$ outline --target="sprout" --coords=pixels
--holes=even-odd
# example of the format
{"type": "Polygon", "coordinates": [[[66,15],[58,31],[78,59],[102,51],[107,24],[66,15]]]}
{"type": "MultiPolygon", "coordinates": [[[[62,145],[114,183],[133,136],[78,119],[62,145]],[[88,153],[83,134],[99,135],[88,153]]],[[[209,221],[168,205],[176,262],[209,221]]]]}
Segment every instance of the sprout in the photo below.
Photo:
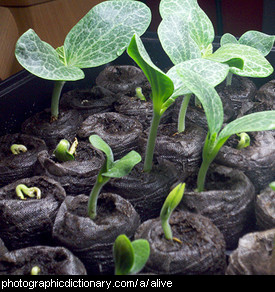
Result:
{"type": "Polygon", "coordinates": [[[240,137],[240,139],[237,146],[237,150],[238,148],[239,150],[247,147],[250,146],[250,138],[248,134],[243,132],[244,133],[236,134],[236,135],[240,137]]]}
{"type": "Polygon", "coordinates": [[[134,150],[130,152],[120,159],[115,161],[114,160],[113,153],[111,149],[107,143],[101,138],[97,135],[93,135],[89,137],[90,143],[96,148],[104,152],[106,156],[105,161],[97,177],[96,182],[91,191],[89,196],[88,207],[88,214],[91,219],[95,219],[97,212],[97,200],[100,192],[103,186],[112,178],[119,178],[129,174],[132,169],[135,165],[141,161],[141,156],[134,150]]]}
{"type": "Polygon", "coordinates": [[[75,139],[71,146],[70,145],[69,141],[65,140],[67,139],[62,139],[58,144],[56,148],[53,153],[58,160],[58,161],[63,162],[73,160],[75,159],[74,154],[75,154],[78,143],[78,141],[76,137],[75,139]]]}
{"type": "Polygon", "coordinates": [[[197,191],[203,191],[204,189],[206,175],[209,167],[213,160],[214,160],[220,149],[228,139],[230,137],[235,134],[245,132],[257,131],[274,130],[275,128],[275,110],[252,113],[239,118],[229,123],[222,129],[223,123],[223,106],[220,98],[214,87],[204,80],[199,74],[187,69],[180,68],[177,73],[182,77],[182,82],[198,97],[201,102],[205,112],[208,126],[208,131],[204,145],[202,156],[203,161],[199,170],[197,181],[197,191]]]}
{"type": "Polygon", "coordinates": [[[38,275],[41,271],[40,267],[38,266],[34,266],[31,270],[31,275],[38,275]]]}
{"type": "Polygon", "coordinates": [[[41,190],[37,187],[30,187],[30,188],[23,184],[18,184],[16,188],[16,193],[19,198],[23,200],[26,200],[26,197],[23,195],[26,195],[31,198],[34,198],[36,196],[37,199],[41,199],[41,190]]]}
{"type": "Polygon", "coordinates": [[[27,147],[21,144],[13,144],[10,148],[11,152],[15,155],[17,155],[23,152],[26,152],[27,151],[27,147]]]}
{"type": "Polygon", "coordinates": [[[115,275],[123,275],[136,274],[142,270],[146,263],[149,257],[150,253],[150,246],[148,241],[144,239],[136,239],[132,243],[126,235],[122,234],[117,237],[114,243],[113,248],[113,254],[115,266],[115,275]]]}
{"type": "Polygon", "coordinates": [[[269,186],[274,192],[275,190],[275,181],[274,181],[270,183],[269,186]]]}
{"type": "Polygon", "coordinates": [[[185,188],[185,183],[180,183],[170,192],[165,201],[163,205],[160,213],[160,217],[162,226],[164,233],[166,239],[170,240],[174,239],[176,241],[180,242],[178,239],[173,237],[172,232],[171,225],[170,227],[169,220],[171,215],[175,208],[177,207],[181,200],[183,196],[185,188]]]}
{"type": "Polygon", "coordinates": [[[135,91],[136,91],[136,98],[137,96],[140,100],[145,101],[146,101],[146,99],[142,92],[142,88],[141,87],[137,87],[135,91]]]}

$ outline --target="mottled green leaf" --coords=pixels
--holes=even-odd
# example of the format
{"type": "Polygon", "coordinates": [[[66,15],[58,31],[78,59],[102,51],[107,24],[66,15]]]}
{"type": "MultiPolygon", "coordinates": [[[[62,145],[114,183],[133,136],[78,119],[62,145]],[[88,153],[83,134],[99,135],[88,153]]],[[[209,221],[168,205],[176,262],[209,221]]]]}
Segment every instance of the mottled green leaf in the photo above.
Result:
{"type": "Polygon", "coordinates": [[[78,80],[84,78],[84,74],[82,70],[78,68],[70,66],[65,66],[64,63],[60,59],[59,55],[54,48],[47,43],[41,40],[33,30],[29,29],[19,38],[16,45],[15,54],[18,61],[24,68],[33,74],[41,78],[52,80],[67,81],[73,81],[78,80]]]}
{"type": "Polygon", "coordinates": [[[229,33],[226,33],[221,37],[220,44],[222,46],[229,43],[233,43],[238,44],[238,40],[235,37],[235,36],[229,33]]]}
{"type": "Polygon", "coordinates": [[[275,39],[275,35],[268,35],[264,33],[257,31],[249,31],[245,33],[239,38],[239,43],[245,45],[250,46],[258,50],[262,53],[263,57],[269,54],[274,44],[275,39]]]}
{"type": "Polygon", "coordinates": [[[145,32],[149,25],[151,20],[151,13],[149,8],[143,3],[139,1],[131,1],[117,0],[115,1],[104,1],[95,6],[74,26],[65,39],[64,46],[66,56],[67,64],[81,68],[95,67],[112,61],[124,52],[129,44],[134,33],[141,35],[145,32]]]}
{"type": "Polygon", "coordinates": [[[186,69],[192,70],[198,74],[207,82],[214,87],[221,83],[226,77],[229,71],[229,67],[228,65],[215,62],[206,59],[201,58],[195,59],[184,62],[174,66],[167,72],[167,76],[173,81],[175,90],[172,96],[172,98],[182,95],[192,93],[184,84],[181,77],[179,76],[178,72],[180,72],[181,68],[186,69]]]}
{"type": "Polygon", "coordinates": [[[249,77],[266,77],[270,75],[273,71],[273,67],[271,65],[263,55],[256,49],[249,46],[239,44],[227,43],[221,47],[211,55],[206,58],[217,62],[224,63],[231,59],[238,58],[243,59],[243,70],[235,67],[231,67],[230,70],[233,74],[249,77]]]}
{"type": "Polygon", "coordinates": [[[195,1],[187,0],[177,0],[169,1],[165,0],[161,2],[161,7],[162,15],[164,15],[163,19],[158,29],[159,38],[164,49],[175,65],[176,64],[192,58],[202,57],[212,52],[212,44],[215,35],[212,23],[208,17],[195,1]]]}
{"type": "Polygon", "coordinates": [[[244,116],[233,121],[226,125],[219,135],[218,138],[220,140],[227,137],[230,137],[231,135],[243,132],[274,130],[275,128],[275,111],[273,110],[271,111],[266,111],[254,113],[244,116]]]}
{"type": "Polygon", "coordinates": [[[209,134],[218,133],[223,123],[223,106],[220,97],[212,85],[211,85],[206,81],[200,75],[189,69],[183,68],[178,69],[178,74],[182,79],[183,84],[199,99],[203,107],[207,119],[209,134]]]}

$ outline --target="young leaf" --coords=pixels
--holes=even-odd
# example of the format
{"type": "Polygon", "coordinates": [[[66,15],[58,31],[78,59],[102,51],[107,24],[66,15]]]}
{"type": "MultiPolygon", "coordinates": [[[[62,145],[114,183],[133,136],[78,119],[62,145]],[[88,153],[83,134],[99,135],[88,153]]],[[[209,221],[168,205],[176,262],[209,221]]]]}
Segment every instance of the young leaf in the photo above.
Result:
{"type": "Polygon", "coordinates": [[[143,3],[139,1],[132,1],[116,0],[114,1],[104,1],[93,7],[72,29],[68,34],[64,43],[64,47],[67,63],[69,65],[81,68],[86,68],[95,67],[112,61],[124,52],[128,45],[134,33],[141,35],[145,32],[149,25],[151,20],[151,13],[149,8],[143,3]]]}
{"type": "Polygon", "coordinates": [[[219,140],[223,139],[237,133],[244,132],[258,131],[273,130],[275,129],[275,111],[273,110],[271,111],[265,111],[253,113],[242,117],[235,120],[226,125],[220,133],[218,137],[219,140]]]}
{"type": "Polygon", "coordinates": [[[226,78],[229,71],[229,67],[228,65],[215,62],[206,59],[200,58],[186,61],[181,63],[174,66],[167,72],[167,76],[173,81],[175,89],[173,95],[170,97],[172,98],[187,94],[192,93],[185,85],[182,81],[182,78],[177,74],[183,69],[188,69],[193,71],[201,76],[201,78],[214,87],[222,82],[226,78]]]}
{"type": "Polygon", "coordinates": [[[132,242],[132,246],[134,251],[134,263],[130,271],[130,274],[136,274],[140,272],[142,270],[146,263],[150,255],[150,246],[148,241],[144,239],[137,239],[132,242]]]}
{"type": "Polygon", "coordinates": [[[133,33],[143,34],[149,26],[151,19],[151,14],[150,10],[144,3],[137,1],[111,0],[113,1],[104,1],[93,7],[71,30],[66,37],[63,45],[56,50],[49,45],[41,40],[31,28],[19,38],[16,45],[15,54],[18,61],[24,68],[33,74],[41,78],[58,81],[74,81],[84,78],[84,72],[79,68],[86,68],[95,67],[112,61],[124,52],[130,41],[133,33]]]}
{"type": "Polygon", "coordinates": [[[132,169],[135,165],[141,161],[141,157],[137,152],[133,150],[127,154],[119,160],[115,161],[112,165],[108,170],[107,172],[103,172],[102,175],[102,176],[115,178],[119,178],[124,176],[130,173],[132,169]]]}
{"type": "Polygon", "coordinates": [[[182,80],[183,84],[199,99],[204,109],[208,125],[208,128],[211,134],[218,133],[223,123],[223,106],[220,97],[214,88],[198,74],[191,70],[186,68],[179,68],[177,73],[182,80]]]}
{"type": "Polygon", "coordinates": [[[171,227],[169,221],[171,215],[174,210],[178,205],[182,199],[185,188],[185,183],[179,183],[169,194],[166,199],[163,205],[160,213],[160,217],[162,226],[165,236],[166,239],[171,240],[172,240],[173,236],[171,227]]]}
{"type": "Polygon", "coordinates": [[[233,35],[229,33],[226,33],[221,37],[220,44],[222,46],[229,43],[238,44],[238,40],[233,35]]]}
{"type": "Polygon", "coordinates": [[[273,67],[271,65],[263,55],[256,49],[249,46],[239,44],[227,43],[221,47],[211,55],[206,57],[207,59],[218,62],[224,63],[231,59],[243,59],[244,63],[243,68],[241,69],[235,67],[231,67],[230,70],[233,74],[250,77],[266,77],[270,75],[273,71],[273,67]]]}
{"type": "Polygon", "coordinates": [[[142,70],[146,76],[148,80],[151,85],[152,91],[152,97],[154,110],[162,114],[162,106],[165,101],[173,94],[174,86],[172,80],[156,66],[154,64],[151,60],[142,42],[137,34],[134,34],[131,41],[127,51],[129,55],[138,65],[142,70]]]}
{"type": "Polygon", "coordinates": [[[108,170],[112,165],[114,160],[112,149],[110,147],[100,136],[96,135],[91,135],[89,138],[90,143],[96,148],[100,150],[105,153],[107,159],[106,160],[107,165],[106,166],[108,170]]]}
{"type": "Polygon", "coordinates": [[[115,267],[115,275],[125,275],[129,274],[132,267],[134,263],[134,250],[132,246],[131,242],[126,235],[122,234],[117,237],[114,243],[113,248],[113,252],[115,267]]]}
{"type": "Polygon", "coordinates": [[[202,57],[212,53],[212,43],[214,39],[214,28],[209,18],[199,6],[196,0],[176,0],[172,1],[161,1],[161,11],[165,16],[161,22],[158,31],[160,41],[164,49],[172,61],[176,64],[188,60],[188,59],[202,57]],[[176,4],[173,9],[166,10],[168,6],[172,6],[176,4]],[[167,11],[169,11],[169,16],[167,12],[167,11]]]}
{"type": "Polygon", "coordinates": [[[262,53],[263,57],[269,54],[274,44],[275,39],[275,35],[268,35],[264,33],[257,31],[248,31],[242,35],[239,39],[239,43],[245,45],[250,46],[258,50],[262,53]]]}
{"type": "Polygon", "coordinates": [[[274,192],[275,190],[275,181],[274,181],[270,183],[269,186],[274,192]]]}
{"type": "Polygon", "coordinates": [[[29,29],[19,38],[16,44],[15,54],[18,61],[23,67],[33,74],[44,79],[64,81],[63,80],[69,81],[73,81],[78,80],[84,78],[84,74],[82,70],[78,68],[64,65],[64,62],[61,61],[59,55],[54,48],[47,43],[41,40],[34,31],[33,29],[29,29]]]}

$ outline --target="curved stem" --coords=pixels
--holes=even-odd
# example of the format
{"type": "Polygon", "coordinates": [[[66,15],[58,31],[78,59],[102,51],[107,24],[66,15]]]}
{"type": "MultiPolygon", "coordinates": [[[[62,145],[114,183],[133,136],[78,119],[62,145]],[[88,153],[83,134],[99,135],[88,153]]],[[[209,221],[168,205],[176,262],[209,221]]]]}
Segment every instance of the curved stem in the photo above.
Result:
{"type": "Polygon", "coordinates": [[[22,153],[20,152],[25,152],[27,151],[27,147],[21,144],[14,144],[12,145],[11,145],[10,149],[13,154],[16,155],[22,153]]]}
{"type": "Polygon", "coordinates": [[[97,203],[98,197],[103,186],[108,182],[110,178],[103,178],[100,174],[99,176],[96,181],[96,182],[91,191],[89,196],[88,207],[88,215],[92,220],[95,219],[95,218],[97,214],[97,203]]]}
{"type": "Polygon", "coordinates": [[[178,131],[179,133],[184,131],[185,129],[185,119],[188,106],[190,99],[192,94],[188,94],[186,95],[185,95],[182,101],[179,113],[178,120],[178,131]]]}
{"type": "Polygon", "coordinates": [[[146,149],[145,160],[144,165],[144,169],[143,167],[144,172],[150,172],[152,168],[153,158],[154,151],[157,134],[158,128],[160,122],[161,116],[160,114],[154,111],[151,123],[149,136],[148,139],[146,149]]]}
{"type": "Polygon", "coordinates": [[[161,220],[162,228],[166,239],[168,240],[172,240],[173,238],[172,230],[170,225],[169,222],[169,217],[168,220],[161,220]]]}
{"type": "Polygon", "coordinates": [[[26,199],[24,195],[24,194],[32,198],[36,195],[37,200],[38,199],[41,199],[41,191],[38,187],[34,187],[28,188],[26,185],[22,184],[18,184],[16,188],[16,193],[19,198],[23,200],[27,200],[26,199]]]}
{"type": "Polygon", "coordinates": [[[54,85],[53,94],[52,92],[51,107],[51,121],[57,120],[58,119],[59,111],[59,102],[62,89],[65,83],[65,81],[55,81],[54,85]]]}

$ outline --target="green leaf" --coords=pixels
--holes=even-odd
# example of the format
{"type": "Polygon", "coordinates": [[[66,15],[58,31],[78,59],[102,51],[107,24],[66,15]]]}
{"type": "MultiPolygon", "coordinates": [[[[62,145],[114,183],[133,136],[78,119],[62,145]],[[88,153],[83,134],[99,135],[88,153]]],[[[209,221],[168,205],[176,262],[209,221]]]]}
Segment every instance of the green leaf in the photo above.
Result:
{"type": "Polygon", "coordinates": [[[257,31],[249,31],[245,33],[239,38],[239,43],[245,45],[250,46],[258,50],[262,53],[263,57],[269,54],[274,44],[275,39],[275,35],[270,35],[257,31]]]}
{"type": "Polygon", "coordinates": [[[273,110],[271,111],[264,111],[250,114],[237,119],[233,121],[226,125],[222,131],[220,133],[218,137],[218,141],[219,140],[232,136],[231,135],[243,132],[274,130],[275,128],[275,111],[273,110]]]}
{"type": "Polygon", "coordinates": [[[119,160],[115,161],[107,171],[107,172],[102,173],[102,176],[108,177],[119,178],[124,176],[130,173],[130,172],[135,165],[141,161],[141,157],[137,152],[133,150],[127,154],[119,160]]]}
{"type": "Polygon", "coordinates": [[[182,14],[187,13],[188,16],[189,12],[190,14],[192,9],[196,9],[199,7],[197,1],[198,0],[161,0],[159,7],[160,14],[162,18],[164,18],[169,16],[172,14],[176,13],[180,13],[182,14]]]}
{"type": "Polygon", "coordinates": [[[238,40],[235,37],[235,36],[229,33],[226,33],[221,37],[220,44],[222,46],[229,43],[233,43],[238,44],[238,40]]]}
{"type": "Polygon", "coordinates": [[[113,153],[111,148],[110,147],[100,136],[96,135],[91,135],[89,138],[90,143],[96,148],[100,150],[105,153],[107,159],[106,162],[106,168],[109,169],[112,165],[114,161],[113,153]]]}
{"type": "Polygon", "coordinates": [[[115,275],[125,275],[129,274],[132,267],[134,263],[134,250],[132,246],[131,242],[126,235],[122,234],[117,237],[114,243],[113,248],[113,252],[115,267],[115,275]]]}
{"type": "Polygon", "coordinates": [[[52,80],[65,81],[73,81],[78,80],[84,78],[84,74],[82,70],[78,68],[69,66],[65,66],[63,62],[60,60],[59,53],[55,52],[57,51],[47,43],[42,41],[32,29],[28,29],[17,41],[15,51],[15,55],[19,63],[27,70],[33,74],[41,78],[52,80]]]}
{"type": "Polygon", "coordinates": [[[154,111],[156,111],[160,114],[162,114],[162,106],[165,101],[171,96],[174,90],[174,86],[172,80],[156,66],[154,64],[151,60],[141,40],[136,33],[133,37],[127,50],[127,52],[131,58],[135,61],[142,70],[146,76],[148,80],[151,85],[152,91],[152,96],[151,96],[153,103],[154,111]]]}
{"type": "Polygon", "coordinates": [[[184,0],[178,1],[164,1],[162,7],[165,16],[161,22],[158,31],[160,41],[164,49],[174,64],[177,64],[186,60],[205,56],[212,52],[212,44],[215,35],[213,25],[208,17],[201,8],[197,5],[197,1],[184,0]],[[175,8],[167,10],[168,5],[171,5],[175,8]],[[166,12],[169,11],[169,14],[166,12]]]}
{"type": "Polygon", "coordinates": [[[198,74],[191,70],[186,68],[181,68],[177,71],[180,78],[181,78],[183,83],[200,101],[204,109],[207,120],[208,125],[208,129],[211,135],[219,132],[223,123],[223,106],[220,97],[212,85],[211,85],[198,74]]]}
{"type": "Polygon", "coordinates": [[[249,77],[266,77],[270,75],[273,71],[273,67],[271,65],[263,55],[256,49],[245,45],[228,43],[221,47],[211,55],[206,57],[207,59],[218,62],[223,63],[235,58],[238,59],[243,59],[244,64],[242,69],[237,68],[235,67],[231,67],[230,70],[233,74],[249,77]]]}
{"type": "Polygon", "coordinates": [[[177,64],[187,60],[193,59],[201,57],[201,53],[200,49],[198,45],[192,38],[190,34],[189,24],[179,15],[171,15],[162,20],[158,28],[158,34],[160,42],[163,48],[173,63],[173,64],[177,64]]]}
{"type": "Polygon", "coordinates": [[[58,81],[74,81],[84,78],[84,72],[79,68],[86,68],[95,67],[112,61],[122,54],[127,47],[134,33],[143,34],[149,26],[151,19],[151,13],[149,8],[142,2],[136,1],[112,0],[114,1],[104,1],[93,7],[71,30],[68,34],[65,39],[64,45],[56,49],[41,40],[31,28],[19,38],[16,44],[15,54],[18,61],[24,68],[33,74],[41,78],[58,81]]]}
{"type": "Polygon", "coordinates": [[[134,251],[134,263],[131,269],[130,274],[136,274],[140,272],[142,270],[146,263],[150,255],[150,246],[148,241],[144,239],[137,239],[132,242],[132,246],[134,251]]]}
{"type": "Polygon", "coordinates": [[[170,218],[171,214],[176,207],[177,207],[181,200],[183,196],[185,188],[185,183],[179,183],[176,187],[172,189],[172,190],[167,197],[163,205],[161,210],[160,215],[161,220],[167,220],[170,218]]]}
{"type": "Polygon", "coordinates": [[[167,72],[167,76],[173,81],[175,89],[173,94],[171,98],[173,98],[191,93],[192,93],[185,85],[182,81],[182,78],[177,74],[183,69],[188,69],[193,71],[201,76],[201,78],[214,87],[221,83],[227,76],[229,71],[229,66],[227,65],[201,58],[197,59],[189,60],[174,66],[167,72]]]}
{"type": "Polygon", "coordinates": [[[145,32],[149,25],[151,20],[151,13],[149,8],[143,3],[139,1],[132,1],[117,0],[113,1],[104,1],[95,6],[74,26],[65,39],[64,46],[66,56],[67,64],[81,68],[86,68],[95,67],[112,61],[124,52],[129,44],[134,33],[141,35],[145,32]]]}

